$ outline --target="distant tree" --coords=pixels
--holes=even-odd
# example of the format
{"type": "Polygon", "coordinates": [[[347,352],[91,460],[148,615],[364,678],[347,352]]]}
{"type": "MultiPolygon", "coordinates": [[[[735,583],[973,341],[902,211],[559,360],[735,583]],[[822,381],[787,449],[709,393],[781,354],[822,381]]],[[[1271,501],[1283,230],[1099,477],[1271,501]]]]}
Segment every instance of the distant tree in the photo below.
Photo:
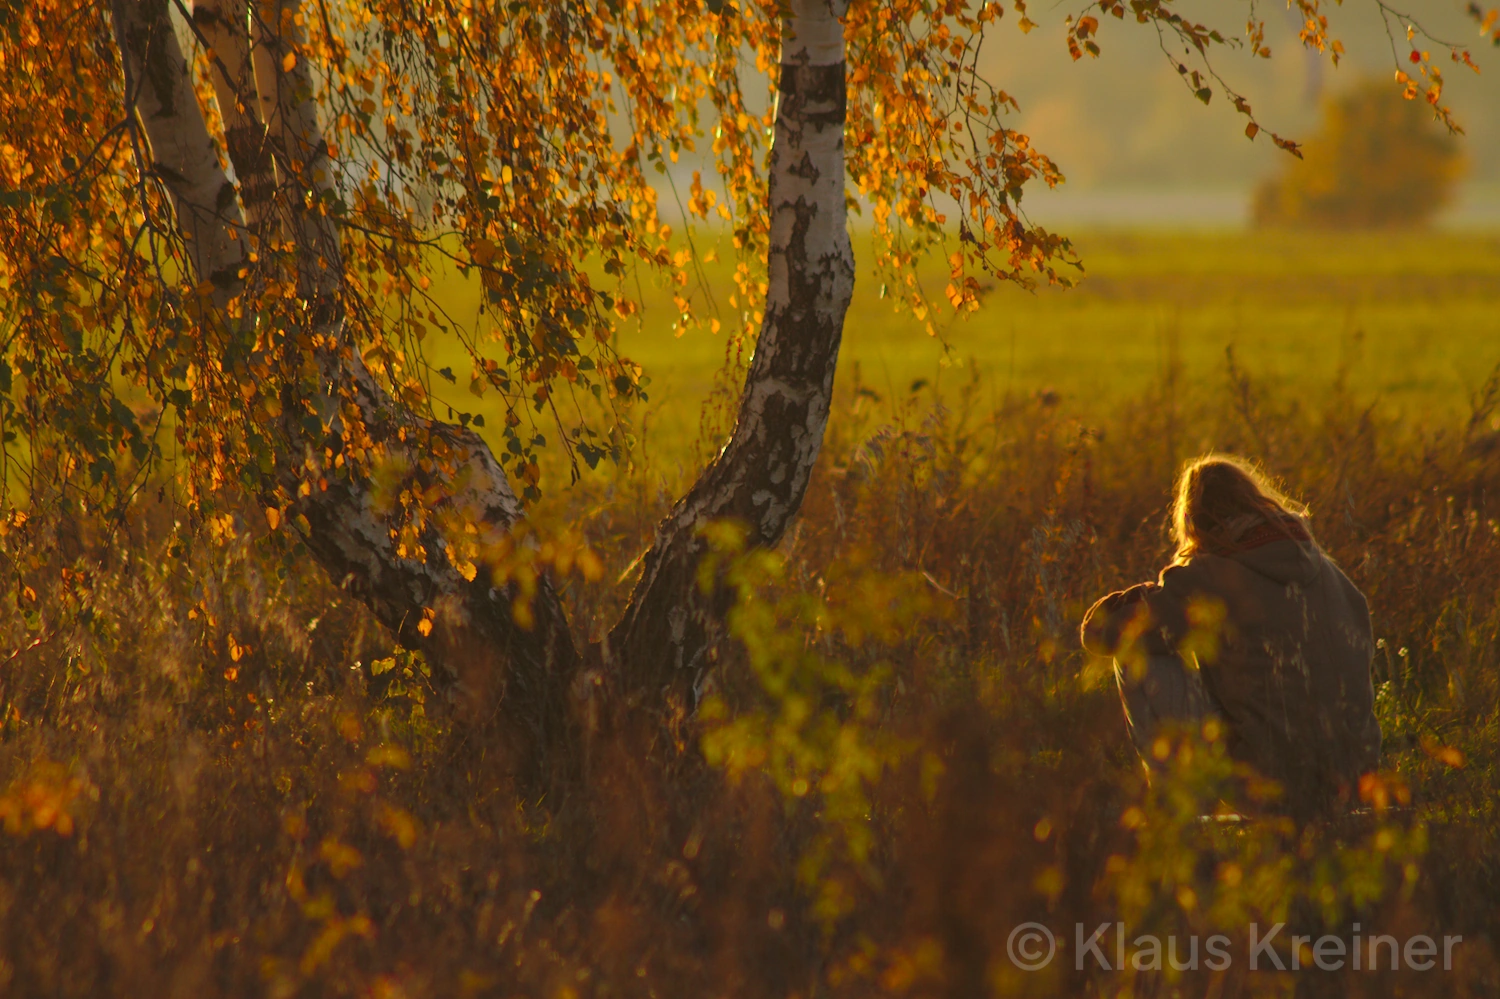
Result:
{"type": "Polygon", "coordinates": [[[1304,159],[1288,164],[1279,176],[1265,180],[1256,192],[1252,214],[1256,225],[1348,229],[1381,229],[1424,225],[1451,200],[1464,163],[1456,138],[1435,119],[1427,103],[1407,97],[1384,81],[1370,80],[1325,103],[1321,133],[1304,145],[1304,159]]]}

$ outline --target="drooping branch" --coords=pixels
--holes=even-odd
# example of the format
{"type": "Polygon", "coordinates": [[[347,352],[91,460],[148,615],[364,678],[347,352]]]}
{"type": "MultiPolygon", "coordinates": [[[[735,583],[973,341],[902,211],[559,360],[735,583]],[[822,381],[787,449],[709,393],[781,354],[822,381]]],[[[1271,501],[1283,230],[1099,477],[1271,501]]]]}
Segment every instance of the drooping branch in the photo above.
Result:
{"type": "MultiPolygon", "coordinates": [[[[347,582],[406,646],[427,651],[437,678],[471,710],[500,716],[522,779],[537,788],[568,754],[554,752],[573,738],[569,694],[579,661],[560,601],[545,577],[526,593],[516,581],[493,578],[488,568],[448,557],[452,530],[475,534],[480,549],[502,547],[524,514],[502,468],[477,434],[424,419],[393,398],[369,372],[345,323],[344,278],[338,228],[324,201],[334,186],[307,65],[299,55],[292,4],[279,3],[263,14],[257,45],[277,58],[254,60],[257,94],[276,99],[267,130],[279,179],[272,210],[284,215],[295,238],[299,333],[284,347],[287,403],[278,428],[282,441],[264,488],[268,501],[285,503],[289,520],[301,523],[304,543],[333,577],[347,582]],[[415,537],[403,536],[402,512],[376,483],[378,473],[431,497],[415,537]],[[316,375],[310,378],[301,357],[311,358],[316,375]]],[[[203,275],[223,260],[244,261],[242,214],[211,142],[163,0],[115,0],[117,34],[126,71],[152,150],[167,149],[163,177],[190,247],[198,248],[190,262],[203,275]],[[229,192],[221,212],[231,214],[233,225],[206,226],[201,204],[202,191],[229,192]],[[209,237],[223,231],[239,241],[239,258],[221,249],[209,237]]],[[[239,48],[239,19],[218,7],[226,50],[239,48]]],[[[238,68],[229,99],[240,101],[244,58],[233,50],[238,68]]],[[[252,124],[268,107],[263,100],[254,109],[236,108],[252,124]]]]}
{"type": "MultiPolygon", "coordinates": [[[[256,240],[293,240],[296,298],[282,351],[285,407],[276,428],[282,442],[264,487],[266,500],[279,503],[319,562],[361,596],[406,645],[427,650],[433,663],[452,673],[473,704],[494,706],[533,779],[569,756],[578,726],[571,699],[580,661],[557,596],[544,575],[534,583],[527,614],[514,614],[521,587],[450,555],[448,528],[456,524],[478,535],[481,547],[502,545],[524,515],[501,465],[473,432],[428,421],[391,395],[367,370],[347,318],[343,249],[332,203],[339,197],[316,109],[310,64],[303,55],[292,1],[270,0],[251,13],[247,45],[235,0],[205,1],[203,18],[215,32],[218,99],[231,108],[225,120],[263,133],[273,170],[244,142],[231,147],[237,171],[260,182],[275,177],[265,211],[282,219],[278,233],[255,229],[256,240]],[[390,498],[394,479],[399,490],[424,495],[424,517],[414,525],[390,498]],[[255,101],[245,102],[247,74],[253,77],[255,101]]],[[[705,547],[702,526],[726,517],[745,524],[750,545],[775,545],[800,505],[824,435],[845,311],[852,295],[854,268],[844,202],[845,80],[841,2],[796,0],[782,22],[783,52],[769,186],[769,281],[764,322],[730,443],[661,525],[626,613],[605,646],[629,689],[687,704],[724,606],[723,595],[701,593],[695,580],[705,547]]],[[[227,184],[209,143],[197,167],[227,184]]],[[[173,86],[191,95],[187,64],[178,57],[173,86]]],[[[206,136],[200,109],[189,99],[179,109],[206,136]]],[[[133,17],[155,0],[117,0],[133,17]]],[[[281,266],[277,253],[260,253],[260,268],[281,266]]],[[[189,192],[173,190],[183,206],[189,192]]]]}
{"type": "Polygon", "coordinates": [[[854,260],[846,223],[844,141],[846,90],[842,17],[846,5],[836,0],[793,0],[782,22],[782,55],[769,181],[770,220],[767,299],[763,322],[731,440],[659,527],[625,615],[609,636],[608,654],[624,673],[627,686],[653,691],[665,688],[669,697],[689,707],[723,607],[723,594],[701,594],[695,579],[706,544],[700,530],[713,520],[734,519],[745,525],[751,546],[775,545],[800,505],[823,440],[844,319],[853,292],[854,260]]]}

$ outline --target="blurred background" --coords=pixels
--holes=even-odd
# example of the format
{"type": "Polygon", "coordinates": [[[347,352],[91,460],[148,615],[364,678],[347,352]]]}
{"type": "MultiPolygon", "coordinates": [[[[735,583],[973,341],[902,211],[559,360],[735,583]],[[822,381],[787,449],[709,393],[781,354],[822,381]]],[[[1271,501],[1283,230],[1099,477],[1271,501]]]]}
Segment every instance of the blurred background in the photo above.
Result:
{"type": "MultiPolygon", "coordinates": [[[[1028,209],[1036,220],[1055,225],[1237,228],[1252,224],[1256,185],[1287,167],[1290,158],[1262,136],[1252,143],[1243,134],[1244,120],[1225,99],[1220,87],[1207,107],[1197,102],[1171,65],[1154,31],[1106,17],[1100,27],[1101,57],[1071,62],[1057,27],[1049,20],[1024,36],[1012,23],[992,36],[983,59],[989,78],[1007,89],[1022,105],[1016,126],[1059,164],[1068,182],[1056,192],[1027,192],[1028,209]]],[[[1298,40],[1299,18],[1275,4],[1266,15],[1271,60],[1251,58],[1244,50],[1218,52],[1214,66],[1251,103],[1261,124],[1301,143],[1317,134],[1329,102],[1376,80],[1397,100],[1400,92],[1392,78],[1411,50],[1400,22],[1385,23],[1371,3],[1330,9],[1330,33],[1344,42],[1347,54],[1336,69],[1327,56],[1305,51],[1298,40]]],[[[1443,98],[1467,133],[1460,142],[1465,169],[1451,200],[1435,217],[1439,227],[1488,228],[1500,223],[1500,127],[1493,112],[1500,97],[1500,70],[1460,2],[1426,2],[1419,5],[1420,24],[1435,37],[1471,47],[1484,74],[1434,56],[1446,76],[1443,98]]],[[[1199,2],[1183,5],[1183,14],[1226,30],[1237,28],[1223,6],[1199,2]]],[[[1418,98],[1413,110],[1429,110],[1418,98]]]]}

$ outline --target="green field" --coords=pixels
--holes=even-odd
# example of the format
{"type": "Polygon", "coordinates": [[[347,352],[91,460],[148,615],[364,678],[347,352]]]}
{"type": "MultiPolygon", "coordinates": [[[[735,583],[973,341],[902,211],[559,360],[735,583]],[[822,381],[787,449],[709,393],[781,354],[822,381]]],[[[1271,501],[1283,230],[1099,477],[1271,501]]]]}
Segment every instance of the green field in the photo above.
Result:
{"type": "MultiPolygon", "coordinates": [[[[1222,383],[1227,346],[1248,371],[1296,391],[1321,392],[1344,370],[1356,399],[1379,403],[1385,415],[1416,423],[1450,420],[1467,411],[1469,397],[1500,357],[1500,235],[1273,233],[1191,235],[1096,233],[1077,238],[1087,273],[1077,289],[1026,291],[1006,284],[992,289],[977,312],[956,321],[949,310],[939,318],[939,338],[928,337],[910,314],[898,314],[882,299],[869,240],[856,239],[859,273],[844,336],[839,383],[846,389],[858,369],[863,383],[883,393],[905,393],[917,378],[941,385],[967,381],[971,365],[997,396],[1054,389],[1074,411],[1088,412],[1138,394],[1177,360],[1184,382],[1222,383]]],[[[644,312],[619,330],[621,352],[642,363],[653,382],[645,416],[658,427],[657,441],[696,430],[699,409],[724,358],[724,335],[697,329],[673,338],[671,298],[647,276],[640,282],[644,312]]],[[[448,273],[435,289],[456,315],[473,315],[478,301],[474,285],[448,273]]],[[[710,263],[694,294],[715,301],[728,329],[728,266],[710,263]]],[[[941,301],[946,265],[939,257],[919,274],[933,298],[941,301]]]]}

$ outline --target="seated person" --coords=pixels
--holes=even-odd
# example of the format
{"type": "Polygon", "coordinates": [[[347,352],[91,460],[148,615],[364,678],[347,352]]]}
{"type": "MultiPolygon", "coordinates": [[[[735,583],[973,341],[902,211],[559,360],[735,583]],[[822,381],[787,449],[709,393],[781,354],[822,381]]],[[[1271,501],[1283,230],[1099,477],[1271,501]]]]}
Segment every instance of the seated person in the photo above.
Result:
{"type": "Polygon", "coordinates": [[[1378,765],[1381,734],[1374,714],[1370,667],[1375,647],[1366,599],[1311,537],[1305,507],[1283,496],[1251,465],[1234,457],[1212,454],[1188,463],[1178,479],[1173,512],[1176,557],[1157,580],[1104,596],[1086,614],[1081,635],[1084,647],[1096,655],[1113,657],[1132,736],[1149,763],[1151,746],[1162,723],[1196,724],[1214,715],[1222,719],[1230,755],[1282,786],[1280,809],[1304,818],[1352,799],[1360,776],[1378,765]]]}

